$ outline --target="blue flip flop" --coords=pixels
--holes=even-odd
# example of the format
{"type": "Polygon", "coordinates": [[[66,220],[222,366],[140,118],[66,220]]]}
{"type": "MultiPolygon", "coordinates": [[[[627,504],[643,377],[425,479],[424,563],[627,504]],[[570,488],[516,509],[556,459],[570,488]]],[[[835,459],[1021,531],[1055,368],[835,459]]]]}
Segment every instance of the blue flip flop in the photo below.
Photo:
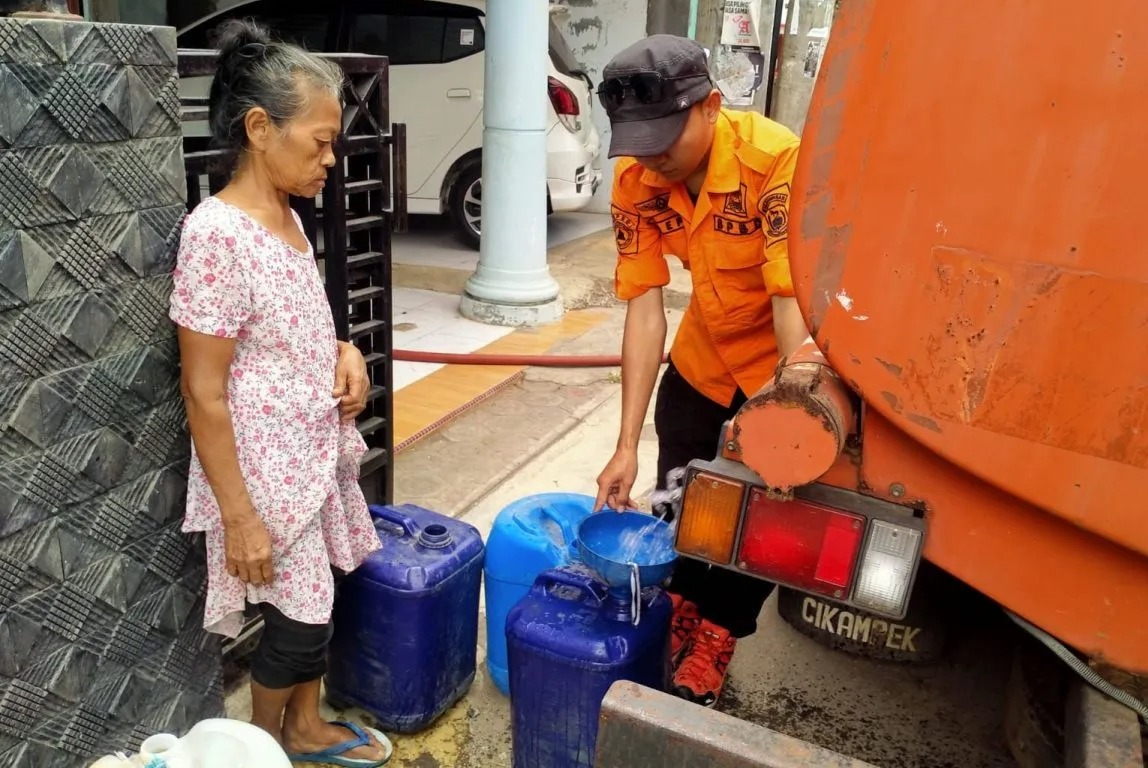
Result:
{"type": "Polygon", "coordinates": [[[331,723],[347,729],[354,734],[354,738],[320,751],[312,753],[288,754],[289,761],[300,763],[311,763],[349,768],[378,768],[388,762],[393,754],[393,746],[386,736],[374,729],[364,727],[351,722],[337,721],[331,723]],[[380,760],[359,759],[341,756],[357,748],[369,745],[372,734],[387,754],[380,760]]]}

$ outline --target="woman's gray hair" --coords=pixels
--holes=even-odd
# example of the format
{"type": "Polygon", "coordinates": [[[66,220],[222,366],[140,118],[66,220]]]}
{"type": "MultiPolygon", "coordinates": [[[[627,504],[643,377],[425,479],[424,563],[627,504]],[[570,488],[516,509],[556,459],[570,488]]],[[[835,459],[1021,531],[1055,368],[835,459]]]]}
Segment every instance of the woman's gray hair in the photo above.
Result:
{"type": "Polygon", "coordinates": [[[211,87],[209,101],[209,120],[214,146],[226,152],[222,170],[229,174],[234,170],[248,142],[245,119],[252,108],[263,108],[276,126],[284,127],[304,111],[308,105],[309,92],[301,84],[330,95],[341,101],[345,77],[339,65],[294,45],[273,40],[267,31],[252,21],[231,20],[220,27],[216,41],[219,52],[217,68],[211,87]]]}

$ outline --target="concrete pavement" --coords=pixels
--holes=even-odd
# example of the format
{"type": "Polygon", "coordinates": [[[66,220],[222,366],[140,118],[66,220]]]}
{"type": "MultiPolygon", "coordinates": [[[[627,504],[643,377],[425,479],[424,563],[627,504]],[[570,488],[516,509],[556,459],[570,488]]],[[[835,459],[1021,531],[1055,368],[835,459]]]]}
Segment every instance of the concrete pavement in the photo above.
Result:
{"type": "MultiPolygon", "coordinates": [[[[993,644],[994,634],[976,621],[955,632],[953,652],[941,663],[930,667],[908,667],[862,660],[829,650],[798,634],[778,617],[772,598],[763,611],[758,634],[741,642],[720,709],[731,714],[880,765],[901,768],[1002,768],[1013,765],[1004,744],[1000,706],[1008,659],[993,644]]],[[[486,535],[501,508],[522,496],[547,491],[594,492],[594,479],[614,448],[620,411],[620,387],[612,373],[574,372],[532,369],[523,383],[503,393],[398,458],[396,487],[404,501],[422,489],[431,493],[415,497],[421,503],[459,515],[486,535]],[[447,465],[467,476],[491,476],[490,490],[481,494],[468,480],[445,487],[430,488],[430,481],[415,485],[420,475],[430,475],[447,465]],[[504,440],[518,445],[517,458],[503,458],[500,445],[504,440]],[[484,450],[474,453],[475,440],[481,439],[484,450]]],[[[480,670],[479,679],[463,705],[446,721],[451,743],[466,746],[446,760],[435,753],[443,743],[440,730],[399,741],[399,766],[459,766],[493,768],[509,765],[509,705],[480,670]]],[[[644,497],[653,489],[656,446],[651,414],[647,416],[640,452],[641,471],[635,497],[644,497]]],[[[604,326],[592,337],[571,345],[586,352],[616,337],[604,326]]],[[[619,332],[622,311],[617,309],[612,332],[619,332]]]]}
{"type": "MultiPolygon", "coordinates": [[[[741,641],[720,708],[732,714],[882,766],[898,768],[1002,768],[1013,765],[1004,746],[1000,709],[1008,656],[992,645],[992,634],[976,621],[954,633],[953,648],[946,660],[929,667],[906,667],[860,660],[827,649],[802,636],[779,619],[772,599],[763,610],[758,634],[741,641]]],[[[396,458],[396,501],[415,503],[468,521],[486,536],[497,513],[509,502],[526,495],[546,491],[594,492],[594,479],[614,449],[620,412],[620,378],[616,369],[568,369],[529,368],[522,379],[403,452],[396,458]]],[[[478,677],[466,697],[425,733],[395,738],[396,754],[391,764],[403,768],[500,768],[510,765],[509,704],[488,679],[484,667],[486,630],[480,629],[478,677]]],[[[614,256],[609,232],[558,247],[550,256],[555,277],[583,306],[600,307],[607,319],[583,335],[552,350],[561,354],[605,354],[619,351],[624,311],[609,291],[614,256]]],[[[641,468],[636,496],[646,495],[653,488],[656,441],[648,414],[640,448],[641,468]]],[[[676,268],[666,306],[672,334],[688,295],[688,276],[676,268]]],[[[442,290],[461,270],[425,266],[416,275],[442,290]]],[[[242,691],[228,702],[233,716],[244,717],[250,708],[242,691]]],[[[366,714],[351,711],[343,716],[371,723],[366,714]]]]}

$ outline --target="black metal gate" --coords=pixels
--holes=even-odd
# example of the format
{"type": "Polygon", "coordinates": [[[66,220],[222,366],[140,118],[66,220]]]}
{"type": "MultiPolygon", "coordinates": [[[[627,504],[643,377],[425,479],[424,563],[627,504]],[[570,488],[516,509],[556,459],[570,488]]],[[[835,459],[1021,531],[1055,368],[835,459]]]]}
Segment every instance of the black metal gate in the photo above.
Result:
{"type": "MultiPolygon", "coordinates": [[[[406,229],[406,152],[405,125],[389,122],[388,61],[385,57],[358,55],[323,55],[339,64],[347,77],[342,137],[338,143],[340,159],[329,173],[324,193],[316,200],[292,199],[292,205],[301,216],[325,283],[339,339],[356,343],[367,361],[372,383],[367,407],[357,422],[368,448],[361,465],[361,484],[369,503],[387,504],[393,501],[392,233],[406,229]]],[[[228,181],[215,171],[222,152],[208,148],[206,138],[184,137],[189,212],[207,195],[218,192],[228,181]]],[[[209,76],[214,72],[216,55],[212,52],[180,51],[179,59],[180,78],[209,76]]],[[[224,676],[234,678],[235,667],[252,643],[262,624],[252,612],[245,630],[236,641],[223,645],[230,665],[224,676]]],[[[206,119],[206,106],[184,100],[183,115],[184,125],[206,119]]]]}

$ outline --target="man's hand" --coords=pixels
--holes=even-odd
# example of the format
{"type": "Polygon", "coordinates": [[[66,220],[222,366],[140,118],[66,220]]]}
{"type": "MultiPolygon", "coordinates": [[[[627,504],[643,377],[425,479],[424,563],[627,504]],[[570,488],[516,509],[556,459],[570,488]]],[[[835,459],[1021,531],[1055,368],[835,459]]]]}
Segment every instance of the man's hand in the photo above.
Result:
{"type": "Polygon", "coordinates": [[[351,423],[365,408],[370,384],[365,361],[361,353],[354,344],[340,341],[333,396],[340,398],[339,408],[342,421],[351,423]]]}
{"type": "Polygon", "coordinates": [[[604,504],[616,511],[622,511],[633,508],[634,504],[629,495],[636,481],[638,468],[637,450],[619,447],[597,479],[598,492],[594,507],[595,512],[601,510],[604,504]]]}
{"type": "Polygon", "coordinates": [[[274,576],[272,561],[272,542],[265,525],[254,509],[244,514],[225,521],[224,530],[226,565],[228,573],[246,583],[258,586],[270,583],[274,576]]]}

